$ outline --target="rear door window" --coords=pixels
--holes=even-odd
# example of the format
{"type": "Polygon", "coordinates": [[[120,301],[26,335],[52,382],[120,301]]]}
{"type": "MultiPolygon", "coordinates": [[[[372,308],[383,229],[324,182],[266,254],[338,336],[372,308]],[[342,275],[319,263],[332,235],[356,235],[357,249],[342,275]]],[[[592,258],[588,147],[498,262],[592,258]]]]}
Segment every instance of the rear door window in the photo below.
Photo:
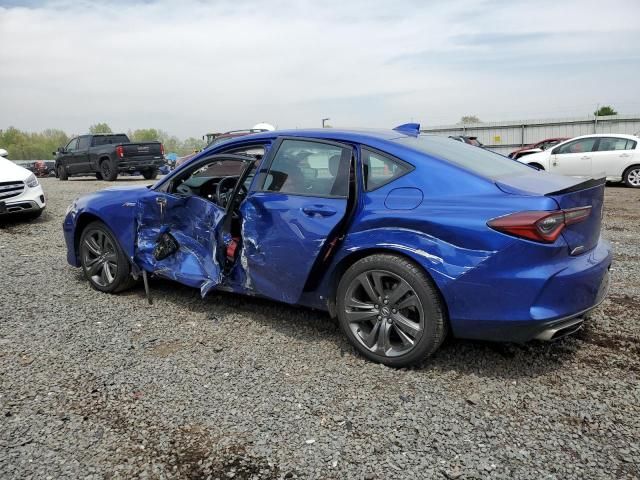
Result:
{"type": "Polygon", "coordinates": [[[600,138],[597,150],[599,152],[611,151],[622,150],[631,150],[635,148],[636,141],[631,140],[622,138],[614,137],[604,137],[600,138]]]}
{"type": "Polygon", "coordinates": [[[351,155],[351,149],[337,145],[303,140],[286,139],[281,142],[265,177],[262,189],[266,191],[324,197],[346,197],[348,192],[348,186],[351,155]]]}

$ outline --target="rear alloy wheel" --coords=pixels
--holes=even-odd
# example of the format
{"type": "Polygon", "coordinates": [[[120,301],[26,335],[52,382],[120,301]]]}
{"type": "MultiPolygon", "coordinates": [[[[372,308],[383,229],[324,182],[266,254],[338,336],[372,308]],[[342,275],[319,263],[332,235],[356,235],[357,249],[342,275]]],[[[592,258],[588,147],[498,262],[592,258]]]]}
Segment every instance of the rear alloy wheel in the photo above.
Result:
{"type": "Polygon", "coordinates": [[[68,180],[68,174],[66,169],[64,165],[59,165],[57,168],[57,175],[59,179],[59,180],[64,181],[68,180]]]}
{"type": "Polygon", "coordinates": [[[630,187],[635,188],[640,188],[640,165],[636,165],[629,168],[625,173],[623,179],[625,184],[630,187]]]}
{"type": "Polygon", "coordinates": [[[155,169],[146,170],[142,171],[142,174],[145,179],[150,180],[156,179],[158,174],[158,170],[154,168],[155,169]]]}
{"type": "Polygon", "coordinates": [[[84,275],[95,289],[105,292],[115,292],[123,290],[129,287],[135,282],[130,273],[130,265],[127,258],[109,229],[101,222],[93,222],[84,229],[81,236],[79,250],[81,263],[84,275]]]}
{"type": "Polygon", "coordinates": [[[104,159],[100,164],[100,171],[99,173],[103,176],[103,180],[110,181],[114,181],[117,179],[118,173],[117,169],[113,166],[110,160],[104,159]]]}
{"type": "Polygon", "coordinates": [[[385,254],[377,254],[358,261],[345,272],[338,287],[337,296],[338,317],[342,328],[350,340],[362,354],[371,360],[395,367],[403,367],[421,362],[438,348],[446,336],[446,322],[438,293],[430,278],[416,265],[402,257],[385,254]]]}

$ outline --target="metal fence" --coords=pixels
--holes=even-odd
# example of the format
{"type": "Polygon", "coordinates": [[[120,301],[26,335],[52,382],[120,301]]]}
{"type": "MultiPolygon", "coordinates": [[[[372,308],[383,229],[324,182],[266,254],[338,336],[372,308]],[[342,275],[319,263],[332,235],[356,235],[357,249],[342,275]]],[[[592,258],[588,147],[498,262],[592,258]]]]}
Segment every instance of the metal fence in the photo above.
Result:
{"type": "Polygon", "coordinates": [[[525,145],[531,144],[547,138],[562,137],[573,137],[595,133],[639,134],[640,130],[640,115],[614,115],[599,117],[590,116],[573,118],[512,121],[462,125],[449,125],[428,127],[420,131],[427,133],[432,133],[445,136],[456,135],[474,136],[489,149],[505,155],[525,145]]]}

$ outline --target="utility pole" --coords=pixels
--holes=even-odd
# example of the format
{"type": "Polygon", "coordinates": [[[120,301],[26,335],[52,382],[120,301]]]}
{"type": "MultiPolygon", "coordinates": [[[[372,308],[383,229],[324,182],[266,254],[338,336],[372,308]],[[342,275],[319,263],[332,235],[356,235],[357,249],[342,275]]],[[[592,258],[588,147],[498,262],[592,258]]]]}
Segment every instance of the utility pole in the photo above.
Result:
{"type": "Polygon", "coordinates": [[[325,122],[331,119],[329,118],[323,118],[322,121],[322,128],[326,128],[325,124],[327,123],[325,122]]]}

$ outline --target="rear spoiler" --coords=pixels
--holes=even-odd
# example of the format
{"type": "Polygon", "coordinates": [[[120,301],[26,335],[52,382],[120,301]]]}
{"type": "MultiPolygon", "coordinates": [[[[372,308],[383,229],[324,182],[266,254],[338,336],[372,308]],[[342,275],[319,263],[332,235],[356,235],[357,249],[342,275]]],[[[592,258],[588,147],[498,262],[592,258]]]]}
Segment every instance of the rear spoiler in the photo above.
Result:
{"type": "Polygon", "coordinates": [[[600,178],[592,178],[560,190],[544,194],[546,196],[552,196],[566,194],[601,186],[606,184],[606,177],[600,178]]]}

